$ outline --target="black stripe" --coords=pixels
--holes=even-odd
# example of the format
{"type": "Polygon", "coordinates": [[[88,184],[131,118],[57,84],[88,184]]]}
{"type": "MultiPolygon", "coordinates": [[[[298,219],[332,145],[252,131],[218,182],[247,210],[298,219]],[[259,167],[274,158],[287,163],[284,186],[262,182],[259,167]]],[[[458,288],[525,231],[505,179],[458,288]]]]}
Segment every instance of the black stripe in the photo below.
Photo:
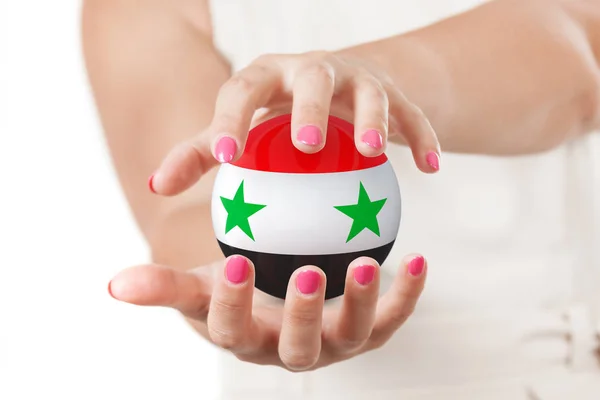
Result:
{"type": "Polygon", "coordinates": [[[226,257],[236,254],[245,256],[254,263],[256,271],[255,287],[263,292],[281,299],[285,298],[289,280],[293,272],[300,267],[307,265],[314,265],[322,269],[327,277],[326,299],[338,297],[344,293],[345,280],[348,265],[357,258],[363,256],[374,258],[381,266],[394,246],[394,241],[378,248],[356,252],[343,254],[317,255],[283,255],[267,253],[262,253],[235,248],[219,241],[220,248],[226,257]]]}

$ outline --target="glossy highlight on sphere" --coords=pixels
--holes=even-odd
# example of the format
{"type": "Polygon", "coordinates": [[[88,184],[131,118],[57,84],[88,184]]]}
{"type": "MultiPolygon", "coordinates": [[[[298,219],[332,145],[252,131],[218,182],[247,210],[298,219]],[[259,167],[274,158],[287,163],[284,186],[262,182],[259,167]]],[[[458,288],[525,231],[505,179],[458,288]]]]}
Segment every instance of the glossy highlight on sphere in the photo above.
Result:
{"type": "Polygon", "coordinates": [[[233,165],[243,168],[262,171],[288,173],[328,173],[360,170],[374,167],[388,161],[385,154],[375,157],[366,157],[357,150],[354,137],[354,128],[352,124],[344,120],[334,116],[329,117],[325,146],[321,151],[313,154],[304,153],[294,147],[291,143],[291,114],[286,114],[269,120],[253,128],[249,133],[243,154],[233,165]]]}

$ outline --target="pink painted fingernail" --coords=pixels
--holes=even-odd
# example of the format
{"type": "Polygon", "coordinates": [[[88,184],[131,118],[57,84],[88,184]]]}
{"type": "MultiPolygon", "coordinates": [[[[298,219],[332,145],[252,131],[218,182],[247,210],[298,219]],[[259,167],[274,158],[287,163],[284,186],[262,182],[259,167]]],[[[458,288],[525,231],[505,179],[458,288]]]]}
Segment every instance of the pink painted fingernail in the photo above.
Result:
{"type": "Polygon", "coordinates": [[[148,186],[149,188],[152,193],[156,194],[156,192],[153,185],[154,175],[151,175],[148,180],[148,186]]]}
{"type": "Polygon", "coordinates": [[[227,163],[232,161],[236,153],[237,149],[237,144],[234,139],[225,136],[220,139],[217,144],[215,148],[216,158],[219,162],[223,163],[227,163]]]}
{"type": "Polygon", "coordinates": [[[306,145],[314,146],[320,144],[322,139],[321,134],[321,130],[317,127],[312,125],[308,125],[303,127],[298,131],[297,136],[298,141],[306,145]]]}
{"type": "Polygon", "coordinates": [[[301,272],[297,275],[296,282],[297,289],[303,294],[307,295],[315,293],[319,289],[321,277],[319,273],[312,270],[306,270],[301,272]]]}
{"type": "Polygon", "coordinates": [[[426,156],[426,160],[429,166],[430,166],[436,171],[440,170],[439,169],[439,157],[437,153],[432,151],[429,151],[426,156]]]}
{"type": "Polygon", "coordinates": [[[413,260],[412,259],[408,265],[408,271],[411,275],[415,276],[419,276],[423,272],[424,266],[424,258],[421,256],[417,256],[413,260]]]}
{"type": "Polygon", "coordinates": [[[240,284],[246,281],[248,277],[249,273],[249,266],[247,261],[244,257],[238,256],[232,256],[228,261],[225,268],[226,276],[227,280],[232,283],[236,284],[240,284]]]}
{"type": "Polygon", "coordinates": [[[372,265],[366,265],[360,266],[355,268],[353,272],[356,282],[364,286],[369,284],[373,281],[375,274],[375,267],[372,265]]]}
{"type": "Polygon", "coordinates": [[[381,149],[383,143],[382,142],[382,138],[381,134],[377,131],[372,129],[367,131],[366,131],[361,138],[362,142],[375,149],[381,149]]]}
{"type": "Polygon", "coordinates": [[[109,281],[108,286],[108,292],[110,296],[114,298],[114,296],[111,289],[112,281],[113,280],[109,281]]]}

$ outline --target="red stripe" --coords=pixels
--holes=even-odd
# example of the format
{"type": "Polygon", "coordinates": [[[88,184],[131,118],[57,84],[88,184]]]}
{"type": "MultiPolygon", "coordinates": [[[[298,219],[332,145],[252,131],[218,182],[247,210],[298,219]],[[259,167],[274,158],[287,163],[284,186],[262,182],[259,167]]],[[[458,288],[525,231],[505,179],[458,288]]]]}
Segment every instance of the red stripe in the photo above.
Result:
{"type": "Polygon", "coordinates": [[[333,116],[329,117],[328,127],[325,147],[320,151],[314,154],[307,154],[300,151],[293,146],[291,138],[291,115],[287,114],[273,118],[257,126],[250,131],[243,155],[232,165],[253,170],[286,173],[329,173],[353,171],[375,167],[386,162],[387,158],[385,154],[375,157],[366,157],[359,153],[354,142],[354,128],[351,123],[333,116]]]}

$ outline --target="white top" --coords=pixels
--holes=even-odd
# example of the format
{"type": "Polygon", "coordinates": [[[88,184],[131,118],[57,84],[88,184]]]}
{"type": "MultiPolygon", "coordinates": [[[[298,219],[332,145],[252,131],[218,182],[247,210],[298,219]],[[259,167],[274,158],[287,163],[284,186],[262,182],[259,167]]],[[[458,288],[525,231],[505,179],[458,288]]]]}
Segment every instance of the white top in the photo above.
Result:
{"type": "MultiPolygon", "coordinates": [[[[380,350],[314,372],[294,374],[275,367],[263,367],[244,363],[225,353],[222,358],[223,399],[446,399],[526,399],[529,394],[541,399],[599,399],[600,372],[595,354],[594,321],[590,316],[600,288],[600,270],[598,240],[599,169],[593,165],[592,151],[598,161],[598,138],[590,138],[543,155],[512,158],[498,158],[444,154],[441,172],[433,176],[417,171],[408,148],[393,146],[387,151],[396,171],[402,193],[403,213],[398,240],[384,268],[387,283],[403,255],[417,250],[429,259],[428,284],[414,315],[390,342],[380,350]]],[[[293,53],[319,49],[331,50],[397,34],[466,9],[483,1],[318,0],[289,1],[279,0],[213,0],[212,7],[216,44],[238,70],[262,53],[293,53]]]]}

